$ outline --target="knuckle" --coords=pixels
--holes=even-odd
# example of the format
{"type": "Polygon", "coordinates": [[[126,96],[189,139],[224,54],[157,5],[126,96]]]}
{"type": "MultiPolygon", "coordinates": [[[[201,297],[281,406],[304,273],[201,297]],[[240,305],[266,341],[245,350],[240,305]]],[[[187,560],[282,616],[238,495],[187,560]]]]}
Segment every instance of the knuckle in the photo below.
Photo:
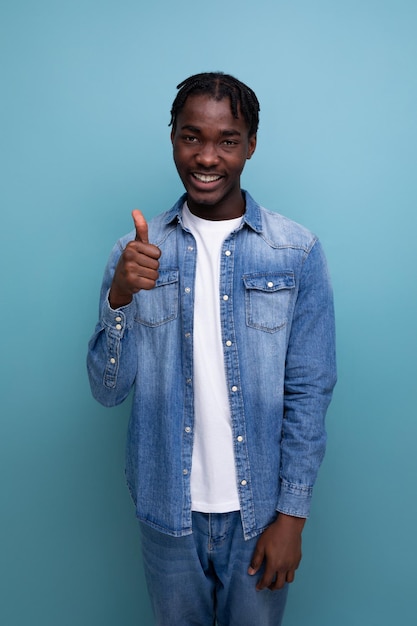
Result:
{"type": "Polygon", "coordinates": [[[123,253],[122,258],[126,264],[126,262],[128,262],[132,261],[135,255],[135,249],[129,244],[128,244],[123,253]]]}

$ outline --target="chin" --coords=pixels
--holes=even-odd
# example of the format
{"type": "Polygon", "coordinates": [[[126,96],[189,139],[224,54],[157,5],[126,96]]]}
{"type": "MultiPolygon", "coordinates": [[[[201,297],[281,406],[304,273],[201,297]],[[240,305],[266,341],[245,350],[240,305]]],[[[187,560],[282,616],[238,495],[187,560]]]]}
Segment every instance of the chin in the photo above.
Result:
{"type": "Polygon", "coordinates": [[[216,205],[222,202],[226,199],[228,194],[223,192],[219,193],[218,190],[210,192],[211,191],[198,191],[186,189],[188,199],[196,204],[207,206],[216,205]]]}
{"type": "Polygon", "coordinates": [[[214,206],[218,204],[220,202],[216,199],[194,197],[189,194],[187,194],[188,200],[192,203],[196,205],[205,206],[209,207],[210,206],[214,206]]]}

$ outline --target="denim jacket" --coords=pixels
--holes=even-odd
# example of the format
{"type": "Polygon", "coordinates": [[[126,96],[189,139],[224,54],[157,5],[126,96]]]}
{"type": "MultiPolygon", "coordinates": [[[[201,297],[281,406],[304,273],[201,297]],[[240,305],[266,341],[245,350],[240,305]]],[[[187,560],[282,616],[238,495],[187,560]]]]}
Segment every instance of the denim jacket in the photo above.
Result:
{"type": "MultiPolygon", "coordinates": [[[[261,208],[245,191],[246,209],[241,225],[224,240],[221,257],[219,301],[225,372],[229,392],[237,483],[245,538],[249,539],[261,533],[274,518],[277,511],[300,517],[308,517],[313,485],[325,450],[326,437],[324,419],[336,379],[334,345],[334,319],[332,293],[325,259],[318,239],[304,228],[282,216],[261,208]]],[[[106,407],[122,403],[133,388],[133,399],[127,439],[126,476],[139,519],[167,534],[180,536],[192,533],[190,483],[193,435],[193,299],[197,249],[194,238],[182,225],[183,195],[171,210],[153,219],[149,224],[149,240],[161,249],[159,276],[154,289],[140,291],[129,305],[113,311],[108,304],[108,293],[117,262],[127,242],[134,238],[134,230],[115,245],[106,268],[101,293],[100,319],[89,345],[88,369],[93,396],[106,407]]]]}

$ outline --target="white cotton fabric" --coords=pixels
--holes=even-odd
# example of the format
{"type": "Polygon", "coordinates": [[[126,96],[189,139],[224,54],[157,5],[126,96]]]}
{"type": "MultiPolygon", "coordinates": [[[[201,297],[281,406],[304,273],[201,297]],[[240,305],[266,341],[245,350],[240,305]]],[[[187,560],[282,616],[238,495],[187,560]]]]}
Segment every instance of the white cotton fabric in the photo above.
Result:
{"type": "Polygon", "coordinates": [[[201,219],[192,214],[185,203],[183,213],[183,225],[192,232],[197,244],[197,261],[195,291],[193,344],[195,416],[191,479],[192,510],[209,513],[223,513],[240,509],[235,470],[233,439],[224,363],[220,321],[220,305],[219,282],[221,248],[226,237],[241,224],[241,217],[232,220],[216,221],[201,219]]]}

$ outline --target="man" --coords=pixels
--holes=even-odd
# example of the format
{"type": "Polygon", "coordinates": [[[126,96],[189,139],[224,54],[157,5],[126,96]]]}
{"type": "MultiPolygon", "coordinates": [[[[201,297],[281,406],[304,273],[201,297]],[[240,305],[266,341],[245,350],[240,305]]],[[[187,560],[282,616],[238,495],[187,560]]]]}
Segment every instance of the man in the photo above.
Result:
{"type": "Polygon", "coordinates": [[[171,113],[173,157],[186,192],[172,208],[147,224],[140,211],[133,211],[134,231],[115,244],[102,285],[99,323],[89,345],[88,366],[93,395],[106,406],[119,404],[134,390],[128,434],[126,476],[140,522],[146,578],[157,624],[165,626],[268,626],[281,624],[288,589],[301,559],[301,533],[309,511],[312,489],[325,449],[324,418],[335,382],[334,321],[331,289],[323,252],[316,237],[290,220],[261,208],[240,185],[241,171],[256,149],[259,107],[255,92],[233,77],[222,73],[203,73],[181,82],[171,113]]]}

